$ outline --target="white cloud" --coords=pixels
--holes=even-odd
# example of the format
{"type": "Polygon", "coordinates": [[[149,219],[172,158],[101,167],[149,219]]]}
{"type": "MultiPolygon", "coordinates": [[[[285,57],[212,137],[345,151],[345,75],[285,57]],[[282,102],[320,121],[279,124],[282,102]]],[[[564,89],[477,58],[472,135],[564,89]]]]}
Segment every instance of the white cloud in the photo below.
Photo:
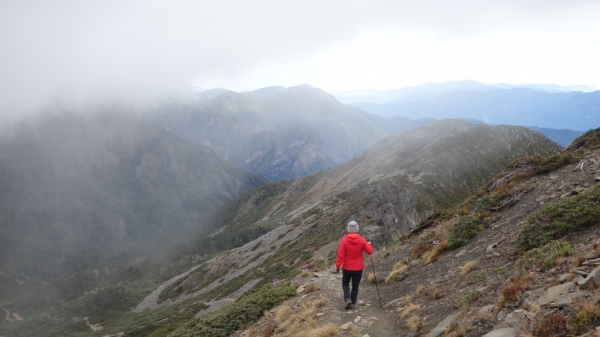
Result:
{"type": "Polygon", "coordinates": [[[192,82],[204,87],[220,86],[243,90],[278,84],[289,85],[307,83],[329,90],[376,88],[394,88],[426,82],[471,79],[487,82],[543,82],[563,84],[586,84],[600,87],[598,68],[595,63],[599,56],[600,26],[600,4],[594,1],[342,1],[276,1],[272,0],[174,1],[62,1],[7,1],[0,3],[0,111],[18,111],[45,103],[58,96],[82,100],[119,96],[123,98],[142,99],[186,90],[192,82]]]}

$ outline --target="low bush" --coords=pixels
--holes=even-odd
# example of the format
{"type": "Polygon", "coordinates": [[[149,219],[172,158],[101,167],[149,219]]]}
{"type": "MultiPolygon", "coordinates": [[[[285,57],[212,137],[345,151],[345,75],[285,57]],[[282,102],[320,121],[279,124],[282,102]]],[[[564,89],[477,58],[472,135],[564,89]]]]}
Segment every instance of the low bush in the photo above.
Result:
{"type": "Polygon", "coordinates": [[[194,319],[180,325],[167,336],[171,337],[194,337],[198,336],[209,337],[225,337],[231,334],[241,327],[256,320],[267,310],[289,298],[296,294],[295,289],[287,284],[273,288],[271,287],[266,287],[251,295],[243,298],[234,303],[227,306],[222,309],[194,319]]]}
{"type": "Polygon", "coordinates": [[[448,247],[452,249],[461,247],[465,245],[478,233],[479,229],[479,222],[474,218],[470,216],[461,216],[456,222],[449,227],[448,247]]]}
{"type": "Polygon", "coordinates": [[[517,248],[520,250],[525,251],[542,246],[570,232],[589,226],[595,225],[600,222],[600,185],[596,185],[577,196],[563,199],[553,203],[544,206],[538,211],[531,214],[519,233],[517,248]]]}
{"type": "Polygon", "coordinates": [[[467,307],[481,296],[481,292],[480,291],[475,289],[471,291],[462,297],[459,303],[459,307],[467,307]]]}
{"type": "Polygon", "coordinates": [[[541,247],[532,249],[524,253],[519,259],[517,263],[521,269],[542,268],[549,268],[553,266],[558,258],[565,256],[575,255],[575,251],[568,242],[561,240],[554,240],[541,247]]]}
{"type": "Polygon", "coordinates": [[[501,292],[503,299],[503,301],[508,300],[515,301],[519,299],[523,290],[527,289],[527,288],[532,283],[521,277],[512,276],[509,280],[510,282],[501,288],[501,292]]]}

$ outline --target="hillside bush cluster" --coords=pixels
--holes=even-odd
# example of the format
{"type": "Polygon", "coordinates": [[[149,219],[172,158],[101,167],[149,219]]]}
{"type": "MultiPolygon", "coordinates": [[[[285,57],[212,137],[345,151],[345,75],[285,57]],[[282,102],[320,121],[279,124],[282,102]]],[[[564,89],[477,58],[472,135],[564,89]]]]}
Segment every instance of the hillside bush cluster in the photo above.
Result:
{"type": "Polygon", "coordinates": [[[449,227],[448,247],[452,249],[461,247],[465,245],[478,233],[479,229],[479,223],[474,217],[470,216],[461,216],[458,220],[449,227]]]}
{"type": "Polygon", "coordinates": [[[171,326],[154,332],[150,337],[155,337],[167,335],[169,337],[224,337],[228,336],[244,325],[253,322],[261,316],[265,310],[269,310],[274,306],[295,295],[295,289],[288,284],[284,284],[277,287],[272,287],[268,286],[249,296],[242,298],[236,302],[227,306],[222,309],[188,321],[175,327],[171,326]]]}
{"type": "Polygon", "coordinates": [[[560,237],[575,230],[594,225],[600,223],[600,185],[596,185],[577,196],[563,199],[553,203],[545,205],[538,211],[531,214],[519,233],[517,248],[524,251],[543,246],[560,237]]]}
{"type": "Polygon", "coordinates": [[[519,258],[518,263],[521,269],[542,268],[549,268],[553,266],[556,260],[560,257],[574,255],[575,251],[568,242],[561,240],[554,240],[541,247],[532,249],[526,252],[519,258]]]}

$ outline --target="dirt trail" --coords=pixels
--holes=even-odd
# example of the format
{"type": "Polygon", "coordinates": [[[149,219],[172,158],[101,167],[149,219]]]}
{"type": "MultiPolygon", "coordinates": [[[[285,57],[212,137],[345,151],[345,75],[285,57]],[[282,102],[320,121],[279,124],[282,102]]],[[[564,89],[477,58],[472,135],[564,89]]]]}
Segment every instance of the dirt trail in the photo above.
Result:
{"type": "Polygon", "coordinates": [[[367,282],[365,277],[370,273],[365,269],[363,278],[360,284],[358,299],[364,301],[364,305],[357,305],[354,310],[344,310],[345,305],[343,301],[342,280],[341,274],[331,274],[327,271],[315,273],[311,273],[306,279],[311,280],[307,283],[315,283],[320,289],[317,293],[322,292],[328,301],[321,310],[326,314],[322,316],[325,323],[332,323],[339,327],[346,323],[351,322],[355,326],[362,336],[367,335],[371,337],[387,337],[398,336],[397,330],[403,328],[398,325],[397,314],[381,308],[375,285],[367,282]]]}
{"type": "MultiPolygon", "coordinates": [[[[397,312],[383,309],[380,306],[375,285],[367,282],[365,277],[369,274],[366,269],[360,285],[358,299],[364,301],[363,305],[357,305],[354,310],[345,310],[344,307],[341,274],[332,274],[328,271],[312,272],[305,272],[295,278],[292,283],[297,287],[298,295],[284,302],[281,306],[288,306],[292,308],[292,313],[302,310],[303,306],[308,306],[317,301],[325,302],[316,310],[316,326],[323,326],[332,324],[338,328],[339,336],[354,336],[368,337],[395,337],[399,335],[399,331],[404,331],[405,327],[400,325],[400,320],[397,312]],[[349,324],[350,328],[341,328],[349,324]]],[[[268,318],[262,317],[255,325],[244,330],[236,332],[232,337],[245,337],[264,336],[264,331],[267,326],[272,323],[273,315],[268,318]]],[[[269,337],[288,336],[290,332],[275,330],[269,337]]],[[[274,308],[273,312],[277,312],[278,308],[274,308]]],[[[385,306],[385,299],[382,298],[385,306]]]]}

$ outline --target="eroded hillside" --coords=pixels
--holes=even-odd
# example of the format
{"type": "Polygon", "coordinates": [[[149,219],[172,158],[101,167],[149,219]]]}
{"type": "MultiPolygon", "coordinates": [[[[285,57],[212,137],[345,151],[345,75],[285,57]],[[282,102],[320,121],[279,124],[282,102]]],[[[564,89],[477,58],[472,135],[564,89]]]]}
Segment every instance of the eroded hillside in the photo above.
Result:
{"type": "Polygon", "coordinates": [[[406,233],[423,219],[436,211],[453,205],[497,173],[510,161],[523,155],[552,154],[559,148],[540,134],[518,127],[493,127],[472,125],[463,121],[447,120],[383,141],[369,148],[364,154],[341,166],[299,180],[266,185],[241,197],[211,217],[210,222],[222,224],[205,240],[216,240],[240,234],[240,228],[276,228],[275,230],[239,248],[214,258],[191,272],[172,279],[141,302],[135,310],[144,313],[184,301],[201,301],[210,306],[230,302],[242,294],[233,292],[239,289],[260,288],[289,279],[299,273],[298,266],[303,261],[311,261],[311,266],[323,266],[331,262],[337,242],[348,219],[357,219],[364,233],[380,247],[392,237],[399,237],[406,233]]]}
{"type": "MultiPolygon", "coordinates": [[[[528,157],[519,159],[458,206],[424,221],[420,232],[377,251],[374,256],[384,308],[375,311],[371,308],[378,305],[371,276],[365,276],[362,297],[366,303],[353,311],[344,311],[340,289],[327,288],[332,276],[322,272],[304,272],[291,283],[299,287],[299,294],[273,310],[252,327],[238,331],[234,336],[364,336],[388,336],[374,327],[381,324],[393,330],[392,336],[596,336],[600,314],[599,300],[600,240],[600,130],[593,130],[577,140],[567,150],[545,159],[528,157]],[[302,316],[306,323],[289,322],[302,316]],[[314,312],[305,316],[301,313],[311,308],[314,312]],[[287,316],[278,315],[290,309],[292,313],[287,316]]],[[[339,287],[339,281],[334,276],[332,281],[339,287]]]]}

